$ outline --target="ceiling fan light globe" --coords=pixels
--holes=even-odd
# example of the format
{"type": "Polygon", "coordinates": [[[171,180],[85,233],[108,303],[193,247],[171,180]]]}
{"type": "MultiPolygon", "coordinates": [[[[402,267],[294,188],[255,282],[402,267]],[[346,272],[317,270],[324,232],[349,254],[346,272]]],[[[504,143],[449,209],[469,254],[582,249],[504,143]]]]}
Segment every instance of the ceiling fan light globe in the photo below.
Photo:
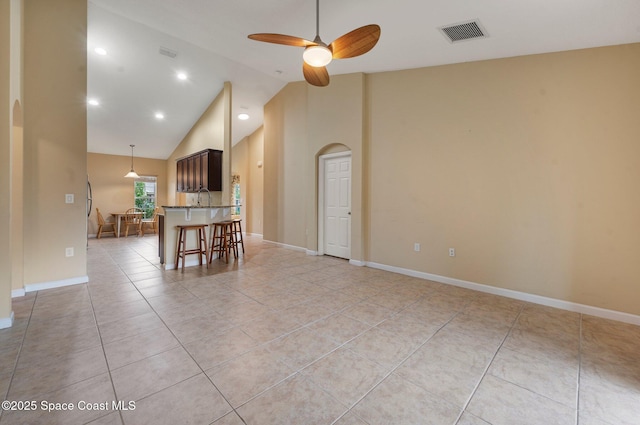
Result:
{"type": "Polygon", "coordinates": [[[331,62],[332,58],[332,53],[330,49],[324,46],[318,45],[314,45],[306,48],[303,54],[303,60],[309,65],[315,67],[321,67],[325,66],[331,62]]]}

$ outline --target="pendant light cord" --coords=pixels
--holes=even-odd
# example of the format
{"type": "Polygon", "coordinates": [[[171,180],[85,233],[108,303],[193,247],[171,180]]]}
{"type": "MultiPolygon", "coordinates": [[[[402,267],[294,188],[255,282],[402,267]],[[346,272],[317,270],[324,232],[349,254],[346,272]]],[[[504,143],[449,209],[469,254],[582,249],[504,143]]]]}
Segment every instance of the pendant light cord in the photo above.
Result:
{"type": "Polygon", "coordinates": [[[319,0],[316,0],[316,38],[319,38],[319,0]]]}

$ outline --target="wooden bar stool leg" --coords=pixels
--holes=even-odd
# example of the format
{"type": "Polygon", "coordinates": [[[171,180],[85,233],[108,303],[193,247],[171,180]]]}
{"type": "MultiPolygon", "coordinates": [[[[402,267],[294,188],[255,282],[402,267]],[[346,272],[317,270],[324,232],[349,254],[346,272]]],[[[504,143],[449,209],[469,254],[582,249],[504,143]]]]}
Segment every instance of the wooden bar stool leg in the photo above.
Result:
{"type": "Polygon", "coordinates": [[[236,243],[237,241],[242,248],[242,252],[244,255],[244,240],[242,237],[242,219],[235,219],[237,220],[233,220],[233,232],[235,233],[236,239],[236,243]],[[239,243],[238,241],[238,236],[240,240],[239,243]]]}
{"type": "MultiPolygon", "coordinates": [[[[182,227],[180,229],[177,241],[176,257],[175,262],[175,267],[173,268],[177,269],[178,267],[180,256],[182,251],[181,248],[183,232],[183,231],[182,227]]],[[[183,265],[184,263],[184,258],[183,260],[183,265]]]]}
{"type": "Polygon", "coordinates": [[[212,237],[211,249],[209,253],[209,262],[211,262],[215,253],[218,259],[224,259],[227,264],[232,251],[236,259],[238,256],[237,242],[235,236],[233,222],[229,221],[225,221],[221,222],[212,223],[213,228],[212,237]]]}
{"type": "Polygon", "coordinates": [[[234,256],[234,258],[238,259],[238,244],[236,236],[234,221],[229,224],[230,233],[229,237],[230,245],[233,250],[234,256]]]}
{"type": "Polygon", "coordinates": [[[220,258],[221,241],[222,231],[221,227],[217,222],[212,224],[213,229],[212,234],[212,240],[211,249],[209,253],[209,263],[212,263],[214,253],[218,253],[218,258],[220,258]]]}
{"type": "Polygon", "coordinates": [[[200,252],[198,256],[199,265],[201,266],[202,264],[202,229],[198,229],[197,234],[197,245],[200,252]]]}
{"type": "Polygon", "coordinates": [[[181,229],[182,241],[182,271],[184,271],[186,259],[186,246],[187,232],[185,229],[181,229]]]}
{"type": "Polygon", "coordinates": [[[225,263],[229,264],[228,263],[229,259],[229,255],[228,251],[229,247],[227,237],[228,239],[228,226],[224,225],[222,227],[222,235],[223,233],[222,242],[222,253],[225,257],[225,263]]]}
{"type": "Polygon", "coordinates": [[[204,228],[200,228],[202,229],[199,229],[199,245],[201,253],[199,256],[200,265],[202,265],[202,255],[204,255],[204,260],[206,264],[207,268],[209,268],[208,255],[208,247],[207,243],[206,232],[204,228]]]}
{"type": "Polygon", "coordinates": [[[186,255],[198,255],[198,261],[199,265],[202,265],[202,257],[204,254],[205,261],[208,269],[208,248],[205,228],[208,225],[186,225],[184,226],[180,225],[176,227],[180,230],[178,236],[178,240],[176,252],[176,257],[175,268],[178,268],[180,258],[182,258],[182,270],[183,272],[186,264],[186,255]],[[196,248],[191,249],[187,249],[187,239],[188,230],[194,230],[196,239],[196,248]]]}
{"type": "Polygon", "coordinates": [[[215,224],[212,224],[211,231],[211,243],[212,241],[211,247],[209,251],[208,264],[212,262],[213,255],[215,248],[215,244],[216,228],[215,224]]]}

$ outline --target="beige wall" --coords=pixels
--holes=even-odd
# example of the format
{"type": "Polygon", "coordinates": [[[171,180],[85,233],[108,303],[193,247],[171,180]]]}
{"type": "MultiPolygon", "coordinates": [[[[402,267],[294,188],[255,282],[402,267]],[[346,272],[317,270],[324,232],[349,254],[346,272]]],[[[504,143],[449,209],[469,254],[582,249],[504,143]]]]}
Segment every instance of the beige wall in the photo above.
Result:
{"type": "Polygon", "coordinates": [[[306,190],[307,240],[306,248],[313,251],[318,250],[318,155],[342,150],[344,145],[351,153],[352,168],[351,185],[351,259],[362,261],[364,258],[362,242],[363,186],[364,122],[364,101],[365,97],[364,74],[343,75],[338,78],[333,77],[330,85],[324,89],[308,86],[308,137],[312,155],[307,156],[306,190]]]}
{"type": "Polygon", "coordinates": [[[23,9],[21,0],[10,0],[1,3],[2,22],[0,40],[2,47],[0,56],[9,59],[3,61],[4,68],[0,72],[3,89],[8,90],[0,95],[4,105],[10,109],[0,112],[3,124],[8,124],[8,132],[3,134],[7,137],[1,139],[2,152],[0,166],[3,170],[0,177],[0,219],[5,227],[0,233],[6,235],[0,248],[2,274],[0,278],[0,317],[0,328],[10,323],[5,321],[11,315],[11,296],[14,289],[20,293],[24,286],[23,204],[23,116],[21,104],[22,96],[22,25],[23,9]]]}
{"type": "Polygon", "coordinates": [[[318,156],[335,150],[336,145],[345,145],[352,154],[352,240],[351,259],[363,260],[362,229],[364,130],[364,74],[351,74],[332,77],[331,85],[324,88],[313,87],[303,82],[289,84],[265,106],[264,143],[264,239],[314,251],[318,250],[317,220],[318,190],[318,156]]]}
{"type": "Polygon", "coordinates": [[[17,290],[20,294],[24,284],[24,207],[23,203],[24,195],[24,137],[22,101],[23,47],[23,23],[24,9],[22,0],[11,0],[11,21],[10,84],[12,111],[11,172],[11,198],[10,202],[11,214],[11,272],[12,290],[17,290]]]}
{"type": "Polygon", "coordinates": [[[243,231],[258,235],[262,235],[263,229],[262,225],[263,215],[263,166],[258,165],[259,162],[263,163],[264,159],[264,142],[263,127],[261,127],[253,133],[239,142],[233,147],[232,166],[232,172],[240,175],[241,195],[242,201],[241,216],[243,220],[243,231]]]}
{"type": "Polygon", "coordinates": [[[305,168],[308,163],[309,149],[307,145],[307,82],[290,83],[264,106],[264,207],[263,236],[265,240],[278,242],[299,247],[306,247],[306,190],[308,186],[305,181],[305,168]]]}
{"type": "Polygon", "coordinates": [[[370,76],[371,134],[371,261],[634,314],[640,314],[638,278],[640,271],[638,238],[640,226],[640,196],[634,187],[640,176],[640,128],[637,117],[637,100],[640,95],[640,44],[515,58],[370,76]],[[423,252],[412,253],[413,242],[423,243],[423,252]],[[457,257],[449,258],[447,248],[456,247],[457,257]]]}
{"type": "Polygon", "coordinates": [[[215,149],[223,151],[223,190],[219,192],[211,192],[212,204],[230,204],[231,150],[231,135],[230,131],[231,125],[231,84],[227,82],[222,90],[194,125],[185,137],[179,144],[167,160],[167,199],[168,205],[186,205],[195,204],[197,195],[193,194],[176,193],[176,160],[180,158],[205,149],[215,149]]]}
{"type": "Polygon", "coordinates": [[[25,285],[58,282],[73,282],[86,281],[86,190],[87,186],[86,149],[86,70],[87,2],[83,0],[28,0],[24,6],[24,103],[24,191],[24,218],[26,225],[24,237],[25,261],[24,277],[25,285]],[[65,194],[75,194],[75,204],[65,204],[65,194]],[[75,256],[65,257],[65,248],[74,248],[75,256]]]}
{"type": "Polygon", "coordinates": [[[639,315],[639,285],[640,192],[635,187],[640,178],[640,128],[637,117],[637,100],[640,96],[640,44],[610,47],[367,75],[364,83],[353,76],[332,77],[332,83],[320,97],[300,83],[290,84],[265,107],[265,239],[313,249],[312,238],[304,239],[305,231],[313,226],[315,188],[301,170],[301,164],[314,164],[317,146],[336,140],[354,149],[359,145],[363,178],[360,189],[354,186],[354,203],[359,189],[362,210],[361,235],[363,258],[368,262],[639,315]],[[363,118],[354,125],[352,110],[363,102],[363,118]],[[351,88],[351,94],[345,107],[344,91],[351,88]],[[421,243],[421,252],[413,252],[414,242],[421,243]],[[456,257],[448,257],[449,247],[456,248],[456,257]],[[300,216],[307,217],[307,223],[300,223],[300,216]],[[301,207],[300,196],[308,196],[301,207]]]}
{"type": "Polygon", "coordinates": [[[11,206],[10,202],[11,192],[11,168],[10,160],[11,156],[12,122],[10,87],[10,66],[8,58],[10,57],[10,0],[0,0],[0,129],[0,235],[4,235],[0,239],[0,328],[10,326],[11,306],[11,244],[10,231],[11,227],[10,218],[11,206]]]}
{"type": "Polygon", "coordinates": [[[246,210],[247,204],[246,200],[248,187],[247,183],[248,179],[248,170],[249,142],[248,144],[249,137],[245,137],[232,147],[232,163],[231,165],[232,175],[237,175],[240,179],[240,195],[243,202],[243,206],[240,211],[240,216],[245,224],[243,230],[246,231],[246,210]]]}
{"type": "MultiPolygon", "coordinates": [[[[97,231],[97,218],[95,209],[99,208],[104,218],[109,219],[110,212],[122,212],[134,206],[134,188],[133,179],[122,177],[129,171],[131,163],[131,156],[108,155],[93,153],[87,153],[87,169],[92,188],[93,210],[89,220],[88,235],[95,235],[97,231]]],[[[134,170],[141,176],[157,176],[156,199],[158,206],[167,205],[167,161],[156,159],[134,157],[134,170]]]]}
{"type": "Polygon", "coordinates": [[[16,100],[13,106],[12,146],[11,151],[11,199],[10,203],[11,213],[10,228],[11,238],[11,272],[12,290],[16,290],[20,291],[24,285],[24,134],[22,110],[20,103],[16,100]]]}
{"type": "Polygon", "coordinates": [[[264,129],[261,127],[248,138],[249,149],[248,162],[248,191],[246,197],[246,227],[245,231],[251,233],[259,235],[263,235],[264,181],[264,129]],[[262,162],[263,166],[258,166],[258,162],[262,162]]]}

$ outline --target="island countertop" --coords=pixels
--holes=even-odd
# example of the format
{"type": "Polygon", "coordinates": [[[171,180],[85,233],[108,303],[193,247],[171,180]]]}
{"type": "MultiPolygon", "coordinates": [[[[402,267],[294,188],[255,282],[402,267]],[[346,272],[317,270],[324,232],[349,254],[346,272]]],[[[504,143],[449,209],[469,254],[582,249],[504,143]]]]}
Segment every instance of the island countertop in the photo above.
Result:
{"type": "MultiPolygon", "coordinates": [[[[170,205],[168,206],[162,206],[164,213],[162,223],[162,235],[159,248],[160,252],[161,262],[164,262],[164,269],[169,270],[175,268],[175,264],[178,230],[176,226],[183,225],[187,225],[202,224],[208,226],[213,223],[231,219],[232,212],[238,205],[213,205],[209,206],[185,205],[170,205]]],[[[187,246],[198,246],[195,236],[192,232],[188,232],[187,237],[187,246]]],[[[187,267],[199,265],[199,262],[195,256],[189,256],[186,262],[187,267]]],[[[211,240],[211,227],[209,227],[209,234],[207,239],[211,240]]]]}
{"type": "Polygon", "coordinates": [[[177,205],[167,206],[163,205],[162,208],[169,209],[202,209],[223,208],[233,208],[238,206],[236,205],[199,205],[201,206],[194,205],[187,205],[181,206],[177,205]]]}

